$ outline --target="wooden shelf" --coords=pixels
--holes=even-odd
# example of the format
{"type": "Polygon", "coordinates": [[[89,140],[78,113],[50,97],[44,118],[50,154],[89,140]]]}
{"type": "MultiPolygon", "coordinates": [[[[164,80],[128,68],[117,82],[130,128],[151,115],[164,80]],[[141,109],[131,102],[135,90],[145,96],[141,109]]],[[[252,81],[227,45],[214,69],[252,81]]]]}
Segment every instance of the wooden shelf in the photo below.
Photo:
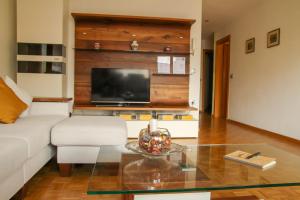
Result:
{"type": "Polygon", "coordinates": [[[110,106],[105,106],[87,105],[74,105],[74,109],[77,110],[93,110],[112,111],[197,111],[198,109],[194,107],[186,106],[158,106],[154,105],[144,106],[130,106],[126,107],[110,106]]]}
{"type": "Polygon", "coordinates": [[[72,101],[72,98],[55,98],[49,97],[51,98],[43,97],[35,97],[34,99],[33,97],[33,102],[67,102],[72,101]]]}
{"type": "Polygon", "coordinates": [[[155,51],[150,51],[140,50],[136,51],[130,50],[119,50],[107,49],[103,49],[95,50],[97,49],[80,48],[74,48],[75,50],[82,51],[87,51],[100,52],[98,53],[105,52],[109,52],[126,53],[133,53],[150,54],[165,54],[170,55],[168,54],[177,55],[189,55],[193,53],[189,52],[173,52],[155,51]]]}
{"type": "Polygon", "coordinates": [[[178,24],[184,25],[188,25],[190,26],[196,22],[196,20],[192,19],[171,18],[153,17],[138,16],[116,15],[102,14],[82,13],[72,13],[73,18],[77,21],[99,21],[120,22],[128,22],[145,23],[166,24],[170,25],[171,24],[179,25],[178,24]]]}

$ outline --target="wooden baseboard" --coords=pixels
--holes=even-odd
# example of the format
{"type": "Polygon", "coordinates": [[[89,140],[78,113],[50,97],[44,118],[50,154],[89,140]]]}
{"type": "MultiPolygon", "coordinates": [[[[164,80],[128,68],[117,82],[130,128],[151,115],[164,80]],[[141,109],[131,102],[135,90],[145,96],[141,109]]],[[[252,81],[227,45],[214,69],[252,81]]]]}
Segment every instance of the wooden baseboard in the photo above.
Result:
{"type": "Polygon", "coordinates": [[[229,119],[228,119],[227,120],[228,122],[235,125],[246,128],[253,130],[260,133],[269,135],[276,138],[287,141],[295,143],[300,144],[300,140],[283,135],[260,128],[243,123],[233,120],[229,119]]]}

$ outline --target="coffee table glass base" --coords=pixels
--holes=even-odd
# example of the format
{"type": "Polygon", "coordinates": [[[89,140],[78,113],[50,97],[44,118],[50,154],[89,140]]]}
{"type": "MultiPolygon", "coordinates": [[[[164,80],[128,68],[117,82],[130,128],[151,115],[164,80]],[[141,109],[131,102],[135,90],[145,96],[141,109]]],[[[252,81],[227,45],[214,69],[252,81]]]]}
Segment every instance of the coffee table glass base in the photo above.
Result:
{"type": "Polygon", "coordinates": [[[173,199],[180,200],[210,200],[210,192],[203,192],[201,193],[184,193],[176,194],[178,193],[166,194],[156,194],[138,195],[128,195],[124,200],[162,200],[175,200],[173,199]]]}

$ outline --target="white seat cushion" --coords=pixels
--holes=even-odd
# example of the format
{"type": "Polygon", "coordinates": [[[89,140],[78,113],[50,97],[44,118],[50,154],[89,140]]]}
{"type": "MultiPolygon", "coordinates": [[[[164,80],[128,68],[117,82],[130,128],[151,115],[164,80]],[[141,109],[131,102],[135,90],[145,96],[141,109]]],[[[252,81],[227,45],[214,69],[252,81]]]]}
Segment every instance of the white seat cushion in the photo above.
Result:
{"type": "Polygon", "coordinates": [[[50,134],[51,128],[61,121],[67,117],[65,116],[58,116],[52,115],[46,116],[28,116],[23,118],[19,118],[14,124],[0,124],[0,138],[15,138],[24,140],[28,146],[28,158],[29,158],[40,152],[43,148],[50,144],[50,134]]]}
{"type": "Polygon", "coordinates": [[[27,159],[27,146],[26,142],[20,139],[8,138],[1,138],[0,136],[0,145],[1,149],[0,154],[0,182],[4,180],[6,178],[10,176],[17,170],[21,168],[23,164],[27,159]]]}
{"type": "Polygon", "coordinates": [[[125,144],[127,140],[127,129],[125,121],[117,117],[105,116],[74,116],[61,122],[52,129],[51,136],[51,141],[53,145],[60,146],[89,146],[112,145],[116,145],[125,144]]]}

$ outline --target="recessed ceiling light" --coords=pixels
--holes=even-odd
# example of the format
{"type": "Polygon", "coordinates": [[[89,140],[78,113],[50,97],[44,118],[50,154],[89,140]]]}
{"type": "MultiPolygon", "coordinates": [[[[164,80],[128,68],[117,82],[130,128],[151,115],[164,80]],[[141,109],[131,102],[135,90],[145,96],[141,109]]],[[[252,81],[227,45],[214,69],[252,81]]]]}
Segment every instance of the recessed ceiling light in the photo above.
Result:
{"type": "Polygon", "coordinates": [[[178,38],[182,39],[185,37],[181,36],[178,38]]]}
{"type": "Polygon", "coordinates": [[[136,34],[132,34],[132,37],[136,37],[136,34]]]}

